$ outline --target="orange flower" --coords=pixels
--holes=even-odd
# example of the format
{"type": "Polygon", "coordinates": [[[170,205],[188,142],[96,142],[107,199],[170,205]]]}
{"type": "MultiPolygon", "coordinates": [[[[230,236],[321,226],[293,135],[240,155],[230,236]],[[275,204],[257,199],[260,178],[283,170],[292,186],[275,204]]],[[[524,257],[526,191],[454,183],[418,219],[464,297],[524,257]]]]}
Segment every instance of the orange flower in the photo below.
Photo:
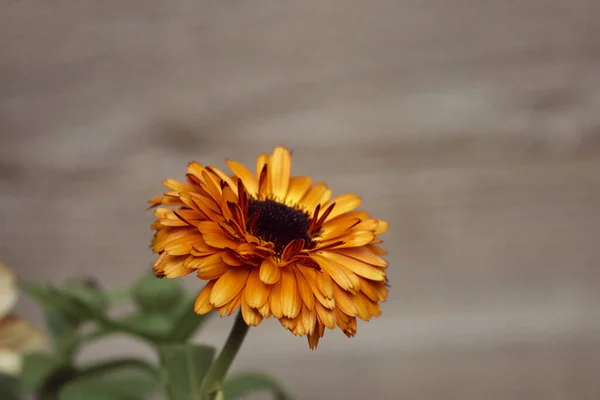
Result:
{"type": "Polygon", "coordinates": [[[312,178],[305,176],[291,176],[291,155],[288,149],[278,146],[271,155],[262,154],[257,158],[255,175],[237,161],[227,160],[231,176],[214,167],[192,162],[187,167],[186,183],[167,178],[163,183],[170,191],[150,200],[153,208],[160,205],[176,207],[155,209],[156,222],[151,227],[156,230],[152,244],[153,251],[159,255],[152,269],[158,277],[175,278],[195,272],[200,279],[208,281],[197,297],[194,310],[201,315],[217,309],[221,315],[230,315],[240,307],[245,322],[251,326],[258,325],[265,318],[273,316],[295,335],[306,335],[311,349],[316,347],[326,328],[333,329],[337,326],[350,338],[357,332],[356,317],[366,321],[381,314],[379,303],[387,298],[386,274],[387,262],[380,257],[387,253],[379,245],[382,241],[376,236],[388,229],[388,223],[370,217],[366,211],[355,211],[362,201],[355,194],[344,194],[331,200],[332,192],[324,183],[312,184],[312,178]]]}

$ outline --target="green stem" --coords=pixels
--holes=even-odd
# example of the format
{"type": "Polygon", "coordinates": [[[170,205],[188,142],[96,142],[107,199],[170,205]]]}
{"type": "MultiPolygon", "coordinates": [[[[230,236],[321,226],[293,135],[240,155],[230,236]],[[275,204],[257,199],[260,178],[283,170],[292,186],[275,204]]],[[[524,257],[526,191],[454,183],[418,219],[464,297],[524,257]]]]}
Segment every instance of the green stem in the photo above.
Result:
{"type": "Polygon", "coordinates": [[[214,399],[220,389],[230,367],[238,352],[249,329],[243,318],[240,310],[237,316],[233,327],[221,352],[215,361],[211,366],[204,380],[202,387],[202,391],[206,399],[214,399]]]}

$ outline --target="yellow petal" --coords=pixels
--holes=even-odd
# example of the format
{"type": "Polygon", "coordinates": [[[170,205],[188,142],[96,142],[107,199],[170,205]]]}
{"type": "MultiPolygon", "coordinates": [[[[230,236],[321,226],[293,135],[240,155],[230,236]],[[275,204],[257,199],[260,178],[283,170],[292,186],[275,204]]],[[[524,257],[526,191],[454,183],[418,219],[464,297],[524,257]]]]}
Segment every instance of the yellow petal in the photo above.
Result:
{"type": "Polygon", "coordinates": [[[6,266],[0,262],[0,319],[10,311],[13,307],[16,302],[17,298],[16,279],[15,274],[6,266]]]}
{"type": "Polygon", "coordinates": [[[270,287],[262,281],[259,276],[259,268],[253,268],[249,275],[245,290],[245,297],[246,301],[250,307],[258,309],[262,307],[266,303],[269,296],[270,287]]]}
{"type": "Polygon", "coordinates": [[[275,147],[275,149],[270,159],[268,170],[273,195],[278,201],[283,201],[287,193],[290,181],[291,165],[291,159],[289,150],[281,146],[275,147]]]}
{"type": "Polygon", "coordinates": [[[312,178],[305,176],[296,176],[291,178],[288,190],[285,201],[285,203],[289,205],[294,206],[299,204],[302,198],[310,188],[312,184],[312,178]]]}
{"type": "Polygon", "coordinates": [[[207,313],[213,310],[214,308],[209,300],[211,291],[215,284],[215,281],[209,281],[200,292],[197,297],[194,306],[194,311],[198,314],[202,315],[207,313]]]}
{"type": "Polygon", "coordinates": [[[23,353],[41,348],[44,343],[44,336],[41,331],[33,327],[28,323],[19,317],[12,315],[8,315],[0,320],[0,348],[18,353],[23,353]]]}
{"type": "Polygon", "coordinates": [[[242,296],[241,301],[241,308],[242,316],[247,325],[251,326],[255,326],[259,325],[263,318],[261,314],[260,314],[258,310],[252,308],[248,303],[245,296],[242,296]]]}
{"type": "Polygon", "coordinates": [[[281,302],[283,315],[290,318],[296,318],[301,310],[301,300],[299,291],[298,291],[296,278],[292,269],[290,268],[282,268],[281,285],[281,302]]]}
{"type": "Polygon", "coordinates": [[[230,269],[216,281],[215,285],[212,290],[210,296],[210,302],[214,307],[218,308],[223,306],[229,302],[242,291],[246,283],[249,273],[249,269],[243,267],[241,268],[234,268],[230,269]]]}
{"type": "Polygon", "coordinates": [[[22,357],[19,353],[12,351],[4,349],[0,349],[0,373],[10,376],[17,377],[21,374],[22,368],[22,357]]]}
{"type": "Polygon", "coordinates": [[[357,275],[375,281],[384,281],[386,277],[384,270],[358,260],[337,253],[324,251],[323,256],[336,265],[342,265],[357,275]]]}
{"type": "Polygon", "coordinates": [[[259,276],[261,281],[267,284],[273,284],[279,281],[281,276],[281,272],[275,261],[272,257],[266,257],[263,261],[260,267],[259,276]]]}
{"type": "Polygon", "coordinates": [[[354,194],[343,194],[331,200],[322,207],[322,209],[327,209],[331,204],[336,203],[331,213],[328,215],[327,220],[330,220],[340,215],[348,212],[360,206],[361,202],[361,198],[354,194]]]}
{"type": "Polygon", "coordinates": [[[300,204],[312,213],[315,209],[318,204],[325,204],[331,197],[332,191],[323,183],[318,183],[309,190],[301,200],[300,204]]]}
{"type": "Polygon", "coordinates": [[[232,160],[226,160],[227,163],[232,172],[239,178],[241,179],[247,191],[250,195],[255,197],[258,192],[258,181],[256,177],[242,164],[232,160]]]}

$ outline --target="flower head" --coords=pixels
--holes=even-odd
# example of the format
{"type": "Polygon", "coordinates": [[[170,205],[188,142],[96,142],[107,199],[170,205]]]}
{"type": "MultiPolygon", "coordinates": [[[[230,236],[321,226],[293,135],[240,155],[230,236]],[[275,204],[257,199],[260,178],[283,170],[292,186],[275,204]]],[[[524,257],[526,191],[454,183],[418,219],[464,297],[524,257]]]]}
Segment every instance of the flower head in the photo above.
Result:
{"type": "Polygon", "coordinates": [[[200,279],[208,281],[197,297],[194,310],[201,315],[217,309],[221,315],[230,314],[239,308],[246,323],[253,326],[272,316],[295,335],[307,335],[310,348],[315,349],[325,330],[339,327],[349,338],[357,332],[356,317],[366,321],[381,314],[379,303],[387,298],[385,251],[379,245],[382,241],[376,236],[389,228],[386,222],[372,218],[367,212],[355,210],[362,201],[355,194],[345,194],[332,199],[332,191],[323,183],[314,184],[308,176],[291,176],[291,154],[285,147],[277,147],[271,155],[261,154],[256,161],[256,175],[236,161],[226,160],[233,175],[229,175],[214,167],[192,162],[188,164],[185,183],[168,178],[163,183],[170,190],[150,201],[153,207],[163,205],[155,210],[156,221],[151,227],[156,230],[152,245],[153,251],[159,255],[152,269],[158,277],[176,278],[195,272],[200,279]]]}
{"type": "Polygon", "coordinates": [[[16,375],[20,372],[21,366],[21,355],[26,352],[39,348],[43,343],[43,334],[38,330],[30,326],[28,323],[16,316],[8,314],[14,305],[17,299],[17,294],[15,276],[9,268],[0,263],[0,372],[12,375],[16,375]]]}

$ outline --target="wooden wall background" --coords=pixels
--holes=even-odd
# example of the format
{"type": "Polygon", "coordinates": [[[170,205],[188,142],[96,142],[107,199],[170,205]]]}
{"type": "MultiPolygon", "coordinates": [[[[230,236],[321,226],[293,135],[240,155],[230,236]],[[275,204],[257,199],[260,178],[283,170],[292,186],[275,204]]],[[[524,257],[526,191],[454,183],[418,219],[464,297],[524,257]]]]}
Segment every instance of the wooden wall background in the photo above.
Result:
{"type": "MultiPolygon", "coordinates": [[[[360,192],[366,209],[391,222],[392,230],[384,237],[389,248],[391,294],[380,319],[360,326],[358,336],[350,341],[338,332],[326,335],[317,352],[309,352],[305,340],[292,337],[272,321],[252,331],[235,367],[239,370],[258,366],[277,374],[300,399],[524,399],[567,400],[600,398],[600,78],[600,3],[593,0],[480,0],[274,1],[142,0],[0,0],[0,257],[27,279],[56,282],[93,273],[106,286],[130,283],[153,260],[148,248],[152,216],[144,211],[146,199],[161,191],[160,179],[181,176],[188,159],[223,166],[225,156],[252,164],[255,155],[281,143],[293,148],[295,173],[311,174],[330,183],[337,192],[360,192]]],[[[91,358],[124,352],[147,353],[147,349],[119,340],[101,344],[84,356],[91,358]]],[[[215,318],[200,339],[221,345],[232,320],[215,318]]],[[[31,303],[23,300],[18,310],[39,322],[40,315],[31,303]]],[[[185,282],[191,289],[198,283],[191,277],[185,282]]]]}

